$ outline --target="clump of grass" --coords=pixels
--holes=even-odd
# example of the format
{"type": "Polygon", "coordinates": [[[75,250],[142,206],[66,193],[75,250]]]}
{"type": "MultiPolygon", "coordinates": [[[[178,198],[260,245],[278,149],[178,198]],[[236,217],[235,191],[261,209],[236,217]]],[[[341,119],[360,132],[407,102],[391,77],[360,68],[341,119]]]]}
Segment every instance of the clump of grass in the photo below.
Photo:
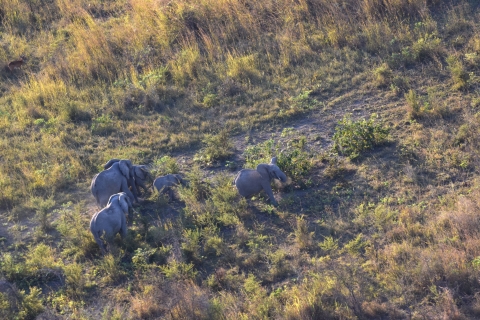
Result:
{"type": "Polygon", "coordinates": [[[313,236],[314,232],[310,232],[308,229],[308,225],[306,220],[304,216],[300,216],[296,218],[295,236],[295,240],[297,245],[299,249],[306,249],[310,248],[313,242],[313,236]]]}
{"type": "Polygon", "coordinates": [[[364,152],[388,141],[389,129],[383,126],[383,123],[375,123],[376,116],[374,113],[368,120],[364,119],[353,121],[350,114],[348,114],[340,121],[339,121],[334,133],[333,138],[334,143],[333,150],[342,155],[346,156],[351,159],[356,159],[364,152]]]}
{"type": "Polygon", "coordinates": [[[411,89],[405,95],[405,99],[406,99],[409,110],[409,118],[416,118],[420,116],[421,114],[421,103],[419,99],[418,95],[415,90],[411,89]]]}
{"type": "Polygon", "coordinates": [[[259,81],[261,77],[261,73],[257,66],[258,66],[258,59],[256,55],[252,54],[250,55],[241,56],[237,57],[230,54],[227,58],[227,76],[242,83],[254,83],[259,81]]]}

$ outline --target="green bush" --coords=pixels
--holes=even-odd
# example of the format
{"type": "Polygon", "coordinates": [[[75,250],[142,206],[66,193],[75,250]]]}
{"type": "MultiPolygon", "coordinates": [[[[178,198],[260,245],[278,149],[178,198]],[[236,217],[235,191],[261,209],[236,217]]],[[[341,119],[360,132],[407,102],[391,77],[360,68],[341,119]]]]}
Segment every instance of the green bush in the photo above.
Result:
{"type": "Polygon", "coordinates": [[[155,160],[154,159],[153,165],[151,171],[154,176],[162,176],[168,174],[174,174],[179,173],[180,169],[177,163],[176,159],[169,156],[164,156],[160,158],[155,160]]]}
{"type": "Polygon", "coordinates": [[[375,123],[376,114],[372,115],[369,120],[363,119],[356,121],[352,120],[351,114],[347,114],[342,120],[338,122],[333,138],[334,143],[333,148],[337,153],[348,157],[351,159],[355,159],[359,157],[361,153],[387,141],[389,132],[389,128],[384,128],[381,124],[375,123]]]}
{"type": "Polygon", "coordinates": [[[215,135],[207,134],[202,141],[204,146],[195,156],[194,160],[201,162],[208,165],[212,165],[216,161],[228,159],[229,157],[233,155],[234,146],[229,136],[228,131],[224,129],[215,135]]]}
{"type": "Polygon", "coordinates": [[[285,128],[280,136],[285,139],[276,142],[273,138],[259,144],[247,147],[242,155],[245,157],[245,168],[256,168],[257,165],[263,163],[269,163],[272,157],[277,157],[277,165],[287,176],[293,179],[295,183],[303,186],[309,184],[308,175],[313,167],[313,157],[306,149],[307,140],[305,136],[294,137],[292,128],[285,128]]]}
{"type": "Polygon", "coordinates": [[[462,90],[468,88],[470,79],[470,74],[466,71],[462,62],[456,57],[452,55],[447,58],[448,67],[450,71],[453,82],[453,89],[458,90],[462,90]]]}
{"type": "Polygon", "coordinates": [[[39,197],[32,197],[31,202],[33,207],[36,208],[36,213],[35,217],[37,221],[40,225],[41,230],[45,232],[51,228],[51,218],[52,214],[50,211],[55,205],[55,201],[52,195],[48,199],[44,199],[39,197]]]}

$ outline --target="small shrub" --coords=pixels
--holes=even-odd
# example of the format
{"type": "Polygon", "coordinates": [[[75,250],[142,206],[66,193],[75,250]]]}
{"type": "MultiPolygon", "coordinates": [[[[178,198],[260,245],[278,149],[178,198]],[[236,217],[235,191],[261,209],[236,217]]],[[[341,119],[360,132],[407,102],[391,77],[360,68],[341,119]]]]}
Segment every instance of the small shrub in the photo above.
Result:
{"type": "Polygon", "coordinates": [[[465,53],[465,60],[468,66],[475,68],[476,68],[480,67],[480,54],[479,54],[476,52],[473,52],[469,53],[465,53]]]}
{"type": "Polygon", "coordinates": [[[152,259],[155,254],[157,249],[156,248],[152,249],[149,249],[137,248],[134,253],[132,257],[132,262],[135,268],[139,270],[146,270],[152,267],[154,266],[150,264],[152,259]]]}
{"type": "Polygon", "coordinates": [[[86,278],[83,273],[83,269],[82,265],[75,263],[64,266],[64,270],[66,289],[66,294],[71,298],[77,299],[81,298],[86,294],[85,290],[86,286],[86,278]]]}
{"type": "Polygon", "coordinates": [[[193,264],[189,264],[182,262],[178,262],[175,260],[173,260],[166,265],[160,267],[167,279],[184,280],[194,280],[198,272],[194,268],[193,264]]]}
{"type": "Polygon", "coordinates": [[[217,161],[226,159],[232,156],[234,147],[233,143],[230,138],[227,130],[223,129],[219,133],[215,135],[207,134],[202,141],[204,146],[195,156],[194,160],[210,165],[217,161]]]}
{"type": "Polygon", "coordinates": [[[154,160],[153,165],[151,171],[153,176],[162,176],[168,174],[175,174],[180,172],[180,169],[177,163],[176,159],[169,156],[164,156],[162,157],[154,160]]]}
{"type": "Polygon", "coordinates": [[[215,106],[218,102],[218,97],[216,94],[210,93],[211,94],[206,94],[203,98],[202,104],[207,108],[209,108],[215,106]]]}
{"type": "Polygon", "coordinates": [[[243,154],[245,158],[245,168],[256,168],[258,164],[265,163],[269,163],[272,157],[277,156],[277,164],[280,169],[297,184],[301,187],[309,186],[308,175],[313,167],[313,158],[311,154],[306,151],[306,139],[304,136],[298,137],[292,137],[293,132],[287,128],[282,131],[282,137],[290,137],[280,142],[276,142],[273,138],[262,143],[252,146],[247,146],[243,154]]]}
{"type": "Polygon", "coordinates": [[[387,64],[384,63],[373,71],[374,77],[374,82],[376,86],[381,87],[387,87],[389,86],[391,82],[393,77],[393,73],[392,71],[387,64]]]}
{"type": "Polygon", "coordinates": [[[409,88],[409,84],[407,79],[403,77],[397,76],[395,76],[392,80],[390,85],[390,89],[397,95],[404,92],[409,88]]]}
{"type": "Polygon", "coordinates": [[[50,230],[51,226],[51,222],[50,222],[52,214],[50,211],[55,205],[55,201],[52,196],[47,199],[44,199],[37,197],[32,198],[31,202],[32,206],[36,209],[35,219],[40,225],[41,230],[45,232],[50,230]]]}
{"type": "Polygon", "coordinates": [[[82,202],[72,207],[72,202],[67,203],[62,205],[60,209],[56,209],[55,211],[58,216],[56,223],[56,228],[62,236],[63,240],[63,254],[67,256],[72,256],[76,260],[82,259],[98,251],[98,246],[94,240],[88,228],[83,227],[89,224],[88,219],[82,212],[83,206],[82,202]]]}
{"type": "Polygon", "coordinates": [[[335,252],[338,248],[338,239],[336,240],[332,238],[334,237],[328,236],[326,237],[325,237],[323,242],[321,243],[319,243],[319,247],[328,254],[331,254],[335,252]]]}
{"type": "Polygon", "coordinates": [[[106,254],[102,259],[99,264],[99,268],[102,272],[104,276],[103,275],[102,281],[108,284],[113,284],[117,283],[122,280],[123,280],[126,275],[125,271],[124,271],[120,262],[121,256],[115,256],[112,254],[106,254]]]}
{"type": "Polygon", "coordinates": [[[291,108],[297,110],[310,110],[314,108],[318,103],[318,101],[310,96],[312,90],[305,90],[298,95],[289,99],[292,103],[291,108]]]}
{"type": "Polygon", "coordinates": [[[201,246],[200,245],[200,240],[201,234],[200,230],[196,229],[185,229],[183,232],[183,237],[184,241],[181,246],[184,254],[190,260],[197,260],[201,257],[200,250],[201,246]]]}
{"type": "Polygon", "coordinates": [[[411,118],[415,118],[419,116],[420,115],[421,107],[421,103],[417,94],[415,90],[410,89],[405,95],[405,98],[407,102],[407,104],[409,108],[409,117],[411,118]]]}
{"type": "Polygon", "coordinates": [[[217,235],[210,235],[206,237],[204,249],[207,254],[215,255],[216,256],[220,256],[224,253],[225,247],[226,246],[221,237],[217,235]]]}
{"type": "Polygon", "coordinates": [[[470,77],[469,73],[465,69],[462,63],[457,57],[453,56],[449,56],[447,59],[448,67],[451,73],[453,84],[452,88],[456,90],[462,90],[468,88],[469,84],[470,77]]]}
{"type": "Polygon", "coordinates": [[[443,51],[441,39],[431,34],[427,34],[419,39],[412,45],[412,50],[413,56],[415,61],[420,62],[424,62],[433,60],[439,58],[443,53],[443,51]]]}
{"type": "Polygon", "coordinates": [[[209,200],[214,208],[216,220],[225,226],[232,226],[239,223],[238,217],[247,209],[247,203],[244,197],[239,199],[237,190],[232,186],[232,177],[225,175],[218,175],[213,182],[215,186],[211,188],[211,196],[209,200]]]}
{"type": "Polygon", "coordinates": [[[20,291],[22,298],[20,310],[18,314],[18,319],[33,319],[39,314],[43,311],[44,307],[43,308],[41,293],[41,289],[32,286],[27,294],[25,291],[20,291]]]}
{"type": "Polygon", "coordinates": [[[107,135],[111,133],[115,130],[114,123],[114,122],[111,116],[107,114],[108,115],[102,115],[94,119],[93,120],[91,126],[92,133],[98,135],[107,135]]]}
{"type": "Polygon", "coordinates": [[[333,138],[334,143],[333,148],[335,151],[352,159],[358,158],[361,153],[374,147],[386,142],[389,134],[389,129],[384,127],[380,124],[375,124],[375,114],[372,115],[369,120],[364,119],[357,121],[352,120],[350,114],[345,116],[337,125],[333,138]]]}
{"type": "Polygon", "coordinates": [[[210,188],[209,184],[204,182],[204,176],[202,171],[198,165],[194,165],[192,169],[186,173],[186,179],[188,182],[188,188],[179,188],[180,197],[185,201],[186,197],[190,194],[195,198],[193,199],[195,203],[197,199],[198,200],[202,200],[206,198],[210,193],[210,188]]]}

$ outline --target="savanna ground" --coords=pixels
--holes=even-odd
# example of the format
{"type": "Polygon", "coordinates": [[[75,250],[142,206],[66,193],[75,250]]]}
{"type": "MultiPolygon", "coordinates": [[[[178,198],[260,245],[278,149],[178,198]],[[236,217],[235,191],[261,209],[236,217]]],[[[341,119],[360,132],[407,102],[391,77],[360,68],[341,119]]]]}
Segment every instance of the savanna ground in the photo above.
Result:
{"type": "Polygon", "coordinates": [[[0,70],[0,247],[0,317],[10,319],[262,319],[469,319],[480,318],[480,202],[479,197],[480,69],[479,2],[471,0],[223,1],[0,0],[0,60],[4,65],[23,56],[26,62],[19,68],[0,70]],[[102,256],[87,227],[91,216],[97,209],[88,188],[92,178],[109,158],[127,158],[138,164],[148,164],[154,175],[181,172],[191,183],[177,191],[177,199],[171,203],[157,194],[147,194],[138,206],[126,240],[113,243],[109,255],[102,256]],[[240,199],[231,183],[236,172],[268,160],[277,155],[280,168],[289,176],[289,184],[275,186],[279,207],[271,206],[266,198],[240,199]]]}

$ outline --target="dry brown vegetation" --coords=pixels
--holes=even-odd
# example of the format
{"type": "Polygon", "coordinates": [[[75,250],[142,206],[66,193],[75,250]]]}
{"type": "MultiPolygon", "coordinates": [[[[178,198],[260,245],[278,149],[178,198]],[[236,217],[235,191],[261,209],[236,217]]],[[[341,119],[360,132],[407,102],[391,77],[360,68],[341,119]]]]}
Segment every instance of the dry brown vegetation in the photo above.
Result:
{"type": "Polygon", "coordinates": [[[472,0],[325,0],[205,1],[121,0],[0,0],[0,273],[0,317],[7,319],[242,319],[472,319],[480,317],[480,181],[477,175],[480,162],[480,56],[479,3],[472,0]],[[125,242],[116,241],[107,256],[102,256],[87,227],[95,208],[88,187],[93,176],[110,158],[130,158],[134,163],[147,164],[155,175],[182,172],[191,184],[178,190],[174,202],[155,194],[147,195],[138,208],[125,242]],[[269,160],[274,154],[291,182],[275,188],[279,207],[270,206],[265,198],[241,199],[231,185],[234,172],[269,160]],[[10,61],[24,59],[21,68],[9,68],[10,61]]]}

